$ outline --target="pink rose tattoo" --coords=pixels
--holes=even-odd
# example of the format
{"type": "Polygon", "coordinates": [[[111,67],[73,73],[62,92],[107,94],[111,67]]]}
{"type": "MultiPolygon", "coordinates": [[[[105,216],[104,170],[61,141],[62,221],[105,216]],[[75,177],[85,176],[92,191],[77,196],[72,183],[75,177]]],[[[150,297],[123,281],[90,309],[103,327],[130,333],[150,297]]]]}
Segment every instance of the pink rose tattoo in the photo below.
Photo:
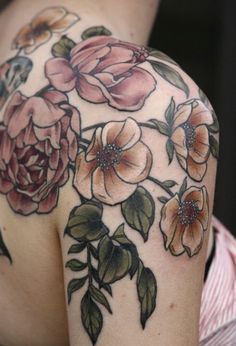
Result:
{"type": "Polygon", "coordinates": [[[46,64],[46,75],[52,85],[57,89],[61,91],[66,92],[76,89],[80,97],[88,101],[95,103],[107,103],[111,106],[120,110],[136,111],[142,108],[147,97],[155,90],[156,82],[152,75],[147,71],[137,65],[146,61],[149,52],[144,48],[109,37],[104,36],[94,37],[79,43],[71,51],[69,61],[64,58],[52,58],[46,64]]]}
{"type": "Polygon", "coordinates": [[[3,122],[0,126],[0,192],[6,194],[8,202],[13,210],[24,215],[28,215],[34,212],[41,213],[49,213],[56,205],[58,197],[59,188],[67,182],[69,175],[69,161],[75,161],[78,148],[77,138],[80,133],[80,116],[78,111],[68,103],[67,97],[58,91],[48,91],[40,97],[35,96],[28,98],[18,92],[14,94],[5,112],[3,122]]]}

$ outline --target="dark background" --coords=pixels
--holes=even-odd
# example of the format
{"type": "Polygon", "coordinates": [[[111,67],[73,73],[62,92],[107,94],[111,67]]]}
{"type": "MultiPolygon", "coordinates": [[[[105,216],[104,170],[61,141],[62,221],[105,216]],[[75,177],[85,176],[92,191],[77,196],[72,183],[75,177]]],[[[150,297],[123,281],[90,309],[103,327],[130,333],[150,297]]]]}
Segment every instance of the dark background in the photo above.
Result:
{"type": "Polygon", "coordinates": [[[149,45],[165,52],[178,62],[208,96],[216,112],[220,123],[220,156],[218,168],[214,214],[236,235],[236,186],[236,146],[235,142],[236,132],[236,71],[235,67],[236,57],[236,0],[163,0],[153,29],[149,45]]]}
{"type": "MultiPolygon", "coordinates": [[[[236,71],[235,67],[236,57],[236,0],[163,0],[161,4],[159,14],[153,29],[149,45],[165,52],[178,62],[208,96],[218,116],[221,130],[220,147],[220,156],[218,170],[214,214],[236,235],[236,212],[235,208],[236,200],[236,147],[235,143],[236,129],[236,109],[235,105],[236,99],[236,71]]],[[[0,10],[10,1],[0,0],[0,10]]]]}

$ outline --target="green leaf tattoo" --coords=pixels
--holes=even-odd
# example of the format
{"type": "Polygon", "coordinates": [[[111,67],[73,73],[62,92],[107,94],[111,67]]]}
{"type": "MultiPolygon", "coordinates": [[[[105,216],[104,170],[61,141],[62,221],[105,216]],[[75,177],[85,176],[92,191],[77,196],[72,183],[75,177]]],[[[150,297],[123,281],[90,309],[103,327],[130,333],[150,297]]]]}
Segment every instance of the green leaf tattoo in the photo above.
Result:
{"type": "Polygon", "coordinates": [[[112,240],[108,236],[104,236],[102,240],[100,241],[98,249],[99,253],[98,273],[100,280],[106,283],[110,284],[124,277],[128,272],[131,266],[132,262],[132,258],[130,252],[123,248],[119,245],[115,245],[112,240]]]}
{"type": "Polygon", "coordinates": [[[69,304],[71,301],[73,291],[74,292],[78,290],[83,287],[83,286],[87,280],[88,276],[85,276],[85,277],[78,279],[72,279],[69,283],[67,288],[68,302],[69,304]]]}
{"type": "Polygon", "coordinates": [[[2,233],[0,229],[0,256],[4,256],[8,258],[11,263],[12,263],[12,258],[8,249],[3,239],[2,233]]]}
{"type": "Polygon", "coordinates": [[[158,61],[150,60],[149,61],[156,72],[164,79],[171,84],[177,88],[178,88],[181,90],[185,93],[188,98],[189,95],[189,90],[188,86],[185,82],[180,74],[176,70],[171,67],[170,66],[158,61]]]}
{"type": "Polygon", "coordinates": [[[69,268],[73,271],[81,271],[87,267],[87,264],[80,261],[76,259],[72,259],[68,261],[65,266],[68,268],[69,268]]]}
{"type": "Polygon", "coordinates": [[[103,26],[95,26],[87,29],[82,33],[81,37],[84,41],[85,40],[91,37],[98,36],[108,36],[112,35],[111,31],[106,28],[103,26]]]}
{"type": "Polygon", "coordinates": [[[102,221],[102,215],[103,209],[102,204],[94,201],[89,201],[73,209],[70,214],[68,223],[66,228],[65,233],[67,233],[75,239],[79,241],[92,241],[97,240],[101,238],[108,233],[108,230],[102,221]]]}
{"type": "Polygon", "coordinates": [[[141,311],[140,318],[141,324],[144,330],[146,323],[147,319],[149,318],[155,309],[156,305],[157,286],[155,277],[151,270],[149,268],[145,268],[141,262],[140,261],[137,283],[137,288],[138,296],[141,306],[141,311]]]}
{"type": "Polygon", "coordinates": [[[179,66],[174,60],[164,53],[160,51],[156,50],[150,49],[150,54],[149,52],[150,56],[151,56],[156,58],[167,62],[173,64],[177,66],[179,66]]]}
{"type": "Polygon", "coordinates": [[[139,232],[142,237],[146,242],[148,238],[148,233],[152,225],[154,220],[155,206],[153,199],[150,193],[143,187],[139,186],[134,193],[134,194],[129,197],[126,201],[121,204],[122,213],[125,219],[129,226],[139,232]]]}
{"type": "Polygon", "coordinates": [[[89,336],[94,346],[100,333],[103,325],[103,319],[101,311],[97,305],[93,300],[90,291],[88,290],[85,294],[81,301],[81,317],[83,325],[89,336]]]}
{"type": "Polygon", "coordinates": [[[209,136],[210,150],[213,156],[217,159],[219,158],[219,144],[215,137],[211,135],[209,136]]]}
{"type": "Polygon", "coordinates": [[[76,43],[65,35],[63,36],[62,36],[60,40],[52,46],[52,55],[55,57],[64,58],[68,60],[69,60],[70,56],[70,52],[72,48],[76,45],[76,43]]]}
{"type": "Polygon", "coordinates": [[[101,290],[97,289],[95,286],[91,285],[89,288],[90,293],[92,297],[92,298],[105,307],[108,311],[108,312],[112,313],[112,311],[109,303],[107,299],[104,294],[103,294],[101,290]]]}

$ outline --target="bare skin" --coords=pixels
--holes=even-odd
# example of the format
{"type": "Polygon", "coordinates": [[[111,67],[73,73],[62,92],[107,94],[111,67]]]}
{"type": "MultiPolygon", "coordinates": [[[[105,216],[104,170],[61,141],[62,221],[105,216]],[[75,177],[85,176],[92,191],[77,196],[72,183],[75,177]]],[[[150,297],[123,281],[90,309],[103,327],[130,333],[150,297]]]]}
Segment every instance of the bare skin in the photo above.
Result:
{"type": "MultiPolygon", "coordinates": [[[[10,266],[7,258],[0,257],[0,305],[3,316],[0,326],[0,344],[7,346],[15,346],[92,345],[90,340],[81,323],[79,308],[82,296],[80,291],[75,293],[68,307],[66,293],[68,281],[76,277],[76,273],[64,269],[69,248],[73,243],[69,237],[64,237],[64,231],[70,212],[78,203],[78,193],[72,185],[73,173],[60,191],[57,207],[47,214],[35,214],[24,216],[10,208],[5,195],[0,194],[0,224],[4,240],[10,250],[14,262],[10,266]]],[[[145,263],[152,269],[158,284],[157,307],[143,331],[139,321],[139,314],[135,287],[128,277],[116,282],[113,290],[112,307],[113,314],[104,313],[103,319],[104,325],[101,333],[97,341],[97,345],[160,345],[193,346],[198,344],[198,323],[204,266],[212,244],[212,235],[209,222],[201,249],[197,255],[190,258],[186,253],[176,258],[163,245],[163,237],[159,224],[162,206],[156,199],[164,193],[150,179],[145,186],[149,191],[156,203],[155,220],[150,230],[148,242],[144,243],[137,232],[127,233],[135,244],[145,263]]],[[[68,36],[77,42],[85,29],[95,25],[103,25],[112,32],[113,36],[123,41],[146,45],[159,2],[154,0],[144,1],[111,1],[105,0],[97,2],[84,0],[79,2],[73,1],[66,1],[67,10],[78,15],[82,19],[68,30],[68,36]]],[[[129,115],[140,123],[144,123],[155,116],[161,121],[165,121],[164,114],[172,96],[177,106],[187,101],[184,92],[156,76],[152,77],[157,81],[157,88],[150,96],[137,114],[127,111],[122,112],[105,104],[97,105],[78,97],[77,93],[72,91],[69,102],[83,114],[83,128],[104,122],[125,121],[129,115]]],[[[0,16],[1,44],[0,62],[4,62],[14,55],[10,49],[12,40],[23,25],[31,21],[34,16],[44,8],[61,5],[56,0],[36,1],[19,0],[12,3],[0,16]]],[[[165,147],[165,138],[148,128],[142,128],[143,140],[153,154],[153,174],[163,181],[167,179],[176,180],[180,187],[186,174],[175,159],[169,167],[165,147]]],[[[51,58],[51,45],[60,39],[60,34],[54,34],[53,38],[29,55],[34,66],[27,82],[18,88],[24,95],[33,95],[47,84],[44,73],[46,60],[51,58]]],[[[201,181],[196,183],[189,177],[188,186],[206,187],[209,198],[209,221],[212,210],[215,184],[216,160],[209,154],[206,174],[201,181]]],[[[113,232],[123,221],[120,209],[104,203],[104,222],[113,232]]],[[[178,72],[186,82],[189,89],[189,99],[199,98],[199,90],[195,83],[177,66],[178,72]]],[[[91,132],[87,131],[84,138],[91,141],[91,132]]],[[[152,66],[145,66],[148,73],[153,74],[152,66]]],[[[1,122],[6,108],[5,104],[0,113],[1,122]]]]}

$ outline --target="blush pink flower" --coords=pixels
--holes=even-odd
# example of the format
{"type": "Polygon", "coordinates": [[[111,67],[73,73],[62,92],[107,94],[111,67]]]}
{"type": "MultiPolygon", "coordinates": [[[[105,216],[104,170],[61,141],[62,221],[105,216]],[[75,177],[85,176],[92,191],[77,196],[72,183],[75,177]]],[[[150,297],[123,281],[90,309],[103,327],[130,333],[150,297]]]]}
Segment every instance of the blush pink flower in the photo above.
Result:
{"type": "Polygon", "coordinates": [[[107,204],[112,205],[119,203],[127,199],[135,191],[137,184],[145,179],[148,175],[150,171],[152,163],[152,155],[149,149],[141,140],[141,130],[135,120],[129,118],[125,121],[115,122],[109,122],[102,128],[97,128],[90,145],[85,153],[83,152],[78,155],[76,162],[76,171],[74,179],[74,185],[80,194],[89,200],[93,197],[107,204]]]}
{"type": "Polygon", "coordinates": [[[173,142],[178,160],[180,164],[193,180],[198,181],[202,181],[207,169],[207,161],[210,153],[209,140],[209,132],[207,126],[213,124],[213,118],[211,113],[203,103],[199,100],[192,100],[184,104],[177,111],[173,125],[173,131],[171,137],[172,142],[173,142]]]}
{"type": "Polygon", "coordinates": [[[160,228],[164,238],[165,248],[170,250],[171,253],[176,256],[180,255],[186,251],[189,257],[193,256],[199,252],[202,246],[204,234],[208,227],[209,211],[209,207],[208,196],[206,188],[191,187],[186,190],[181,198],[177,194],[164,205],[161,212],[160,228]]]}
{"type": "Polygon", "coordinates": [[[4,114],[3,122],[0,126],[0,192],[6,194],[8,202],[14,211],[24,215],[28,215],[34,212],[41,213],[48,213],[56,206],[59,192],[59,188],[67,182],[69,175],[68,161],[75,161],[78,148],[77,137],[80,133],[80,116],[78,111],[67,102],[67,97],[58,91],[49,91],[44,93],[41,97],[35,96],[27,98],[19,92],[15,93],[9,103],[4,114]]]}
{"type": "Polygon", "coordinates": [[[90,102],[97,103],[102,103],[106,102],[111,106],[120,110],[136,111],[142,108],[146,99],[154,90],[156,86],[156,82],[152,75],[144,69],[137,66],[141,63],[145,61],[148,55],[148,51],[144,48],[106,36],[90,38],[76,45],[71,51],[69,61],[64,58],[52,58],[46,64],[46,74],[50,82],[56,89],[66,92],[76,89],[80,97],[90,102]]]}

